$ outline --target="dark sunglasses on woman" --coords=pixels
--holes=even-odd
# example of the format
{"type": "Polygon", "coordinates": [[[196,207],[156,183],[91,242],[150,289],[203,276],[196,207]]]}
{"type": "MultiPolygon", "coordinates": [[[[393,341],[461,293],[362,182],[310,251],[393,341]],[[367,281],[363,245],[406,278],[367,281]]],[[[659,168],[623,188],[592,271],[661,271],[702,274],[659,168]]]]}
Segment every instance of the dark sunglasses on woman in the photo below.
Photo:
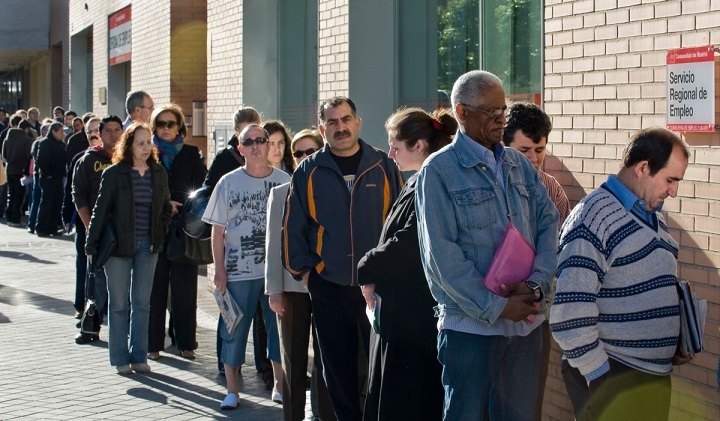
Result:
{"type": "Polygon", "coordinates": [[[305,150],[297,150],[293,152],[293,156],[296,158],[300,158],[305,155],[309,156],[310,155],[311,155],[317,151],[317,149],[313,148],[309,148],[305,150]]]}
{"type": "Polygon", "coordinates": [[[179,124],[175,121],[163,121],[159,120],[156,122],[156,126],[158,129],[162,129],[166,127],[169,129],[173,129],[174,128],[179,124]]]}

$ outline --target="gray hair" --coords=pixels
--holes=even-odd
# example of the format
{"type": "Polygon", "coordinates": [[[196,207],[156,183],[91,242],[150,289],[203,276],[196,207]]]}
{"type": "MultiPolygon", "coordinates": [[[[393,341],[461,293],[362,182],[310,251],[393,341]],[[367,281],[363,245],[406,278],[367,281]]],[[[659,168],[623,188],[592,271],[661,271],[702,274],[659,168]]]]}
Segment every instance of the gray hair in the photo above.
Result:
{"type": "Polygon", "coordinates": [[[242,106],[233,114],[234,126],[236,132],[242,123],[250,123],[261,124],[261,118],[257,110],[251,107],[246,107],[242,106]]]}
{"type": "Polygon", "coordinates": [[[92,117],[86,122],[85,126],[85,130],[89,133],[89,129],[90,125],[92,122],[96,122],[100,123],[102,121],[101,118],[97,117],[92,117]]]}
{"type": "Polygon", "coordinates": [[[126,111],[128,115],[131,115],[135,108],[142,107],[144,103],[146,97],[150,97],[151,96],[144,91],[141,90],[137,91],[132,91],[128,93],[126,98],[125,105],[126,111]]]}
{"type": "Polygon", "coordinates": [[[488,89],[497,86],[502,87],[502,81],[496,76],[490,72],[479,70],[474,70],[461,75],[454,84],[451,95],[451,103],[454,111],[457,104],[461,103],[473,105],[477,99],[482,97],[488,89]]]}

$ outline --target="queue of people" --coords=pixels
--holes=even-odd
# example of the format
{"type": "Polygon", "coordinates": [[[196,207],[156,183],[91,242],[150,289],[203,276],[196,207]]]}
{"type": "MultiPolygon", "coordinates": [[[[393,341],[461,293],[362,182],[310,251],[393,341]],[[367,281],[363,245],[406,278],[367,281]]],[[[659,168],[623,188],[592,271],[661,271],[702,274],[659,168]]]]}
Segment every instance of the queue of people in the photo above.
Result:
{"type": "MultiPolygon", "coordinates": [[[[101,315],[107,304],[110,364],[122,375],[153,370],[147,362],[163,356],[169,293],[170,336],[181,358],[195,359],[198,265],[169,258],[170,227],[180,222],[183,204],[201,186],[212,192],[201,220],[210,225],[215,287],[235,300],[244,316],[233,331],[220,316],[217,329],[218,369],[225,377],[227,391],[219,406],[226,411],[239,407],[239,378],[252,325],[262,325],[257,353],[271,372],[267,380],[271,400],[282,403],[284,420],[304,420],[306,376],[311,338],[314,354],[311,393],[316,420],[472,419],[529,420],[540,418],[552,338],[563,349],[563,376],[578,420],[618,419],[629,414],[638,419],[668,419],[670,401],[670,371],[691,358],[675,355],[680,331],[676,290],[678,245],[669,233],[661,211],[664,199],[675,196],[688,164],[688,149],[676,134],[660,128],[641,130],[628,143],[620,171],[572,209],[558,181],[542,170],[551,123],[546,113],[531,103],[507,104],[501,80],[487,71],[471,71],[459,77],[452,89],[450,110],[400,109],[387,118],[388,154],[360,139],[362,121],[351,98],[333,96],[318,107],[318,128],[303,129],[293,136],[280,120],[263,120],[252,107],[241,107],[234,115],[235,133],[207,170],[196,147],[184,143],[187,130],[182,111],[176,104],[156,108],[151,96],[141,90],[129,93],[126,101],[127,121],[116,116],[80,118],[81,131],[67,137],[86,148],[69,157],[64,124],[50,121],[46,128],[14,114],[2,146],[9,196],[6,212],[8,226],[23,226],[20,217],[25,194],[20,183],[29,161],[40,195],[29,194],[38,209],[30,231],[51,236],[75,224],[77,267],[76,316],[82,315],[86,295],[93,294],[101,315]],[[515,229],[533,249],[528,278],[501,285],[502,296],[484,285],[494,257],[509,229],[515,229]],[[117,243],[106,261],[95,265],[108,226],[114,231],[117,243]],[[88,269],[96,273],[94,290],[88,292],[84,280],[88,269]],[[32,130],[48,133],[33,145],[32,130]],[[415,172],[406,180],[401,172],[415,172]]],[[[98,340],[100,332],[77,334],[76,343],[98,340]]]]}

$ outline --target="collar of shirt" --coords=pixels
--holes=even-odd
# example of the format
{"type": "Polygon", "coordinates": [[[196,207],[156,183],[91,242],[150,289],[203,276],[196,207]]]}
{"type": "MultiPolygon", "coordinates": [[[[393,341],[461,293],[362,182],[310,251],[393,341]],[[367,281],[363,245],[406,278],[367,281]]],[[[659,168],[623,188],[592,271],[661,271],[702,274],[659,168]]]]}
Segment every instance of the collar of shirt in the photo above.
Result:
{"type": "Polygon", "coordinates": [[[472,151],[474,152],[481,162],[492,168],[495,175],[500,185],[504,189],[504,179],[502,169],[502,165],[506,154],[504,148],[501,144],[496,144],[493,150],[491,150],[479,144],[468,137],[465,133],[458,129],[458,136],[460,140],[467,143],[472,151]]]}
{"type": "Polygon", "coordinates": [[[625,209],[632,212],[637,216],[649,223],[651,223],[654,214],[662,209],[662,205],[649,211],[646,210],[646,202],[637,196],[613,175],[609,175],[606,184],[608,188],[620,201],[625,209]]]}

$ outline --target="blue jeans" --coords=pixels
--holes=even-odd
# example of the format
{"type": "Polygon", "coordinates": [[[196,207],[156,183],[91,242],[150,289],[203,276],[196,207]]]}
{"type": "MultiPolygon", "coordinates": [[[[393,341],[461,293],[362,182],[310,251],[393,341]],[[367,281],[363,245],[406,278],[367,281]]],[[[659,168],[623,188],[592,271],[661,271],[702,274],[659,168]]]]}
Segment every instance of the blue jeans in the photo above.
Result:
{"type": "Polygon", "coordinates": [[[538,390],[539,360],[542,342],[541,329],[537,328],[526,337],[481,336],[444,329],[438,334],[438,359],[443,366],[442,381],[445,392],[444,420],[533,420],[538,390]]]}
{"type": "Polygon", "coordinates": [[[40,185],[39,178],[35,178],[33,184],[32,184],[31,203],[29,216],[27,226],[31,229],[35,229],[37,218],[41,197],[41,189],[40,185]]]}
{"type": "Polygon", "coordinates": [[[109,306],[109,346],[110,364],[114,366],[120,366],[132,363],[143,363],[147,362],[148,342],[148,331],[150,300],[155,268],[158,255],[150,252],[150,239],[135,241],[135,256],[127,258],[111,256],[105,264],[105,271],[107,278],[109,306]],[[128,326],[128,315],[130,322],[128,326]]]}
{"type": "Polygon", "coordinates": [[[222,339],[221,362],[233,367],[240,367],[245,361],[245,355],[247,342],[251,325],[258,301],[263,293],[264,285],[264,279],[261,279],[227,282],[227,293],[230,293],[233,298],[242,312],[243,316],[234,330],[232,334],[228,333],[224,320],[220,316],[218,331],[222,339]]]}

